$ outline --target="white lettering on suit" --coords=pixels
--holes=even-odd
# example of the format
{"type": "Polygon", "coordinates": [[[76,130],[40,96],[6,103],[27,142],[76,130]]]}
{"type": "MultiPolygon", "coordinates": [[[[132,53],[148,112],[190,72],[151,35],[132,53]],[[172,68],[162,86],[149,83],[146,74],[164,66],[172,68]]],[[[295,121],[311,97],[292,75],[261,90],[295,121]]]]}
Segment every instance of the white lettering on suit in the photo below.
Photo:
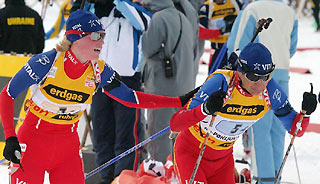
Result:
{"type": "Polygon", "coordinates": [[[273,95],[273,99],[274,99],[278,100],[281,104],[281,91],[278,89],[276,89],[273,95]]]}
{"type": "Polygon", "coordinates": [[[27,184],[27,183],[23,181],[19,181],[19,177],[18,179],[17,177],[16,184],[27,184]]]}
{"type": "Polygon", "coordinates": [[[43,65],[49,64],[50,62],[49,58],[45,55],[42,55],[41,58],[40,58],[37,60],[35,61],[38,62],[43,65]]]}
{"type": "MultiPolygon", "coordinates": [[[[204,182],[197,181],[193,181],[193,184],[204,184],[204,182]]],[[[186,184],[189,184],[189,181],[187,180],[185,180],[186,184]]]]}
{"type": "Polygon", "coordinates": [[[31,67],[27,62],[24,66],[25,71],[27,72],[31,79],[35,80],[36,81],[37,81],[41,78],[39,76],[35,74],[35,71],[34,73],[31,67]]]}
{"type": "Polygon", "coordinates": [[[114,72],[107,82],[110,83],[112,82],[115,77],[115,72],[114,72]]]}
{"type": "Polygon", "coordinates": [[[206,92],[201,91],[200,95],[199,95],[201,99],[203,99],[205,102],[209,96],[207,95],[209,94],[204,93],[206,92]]]}

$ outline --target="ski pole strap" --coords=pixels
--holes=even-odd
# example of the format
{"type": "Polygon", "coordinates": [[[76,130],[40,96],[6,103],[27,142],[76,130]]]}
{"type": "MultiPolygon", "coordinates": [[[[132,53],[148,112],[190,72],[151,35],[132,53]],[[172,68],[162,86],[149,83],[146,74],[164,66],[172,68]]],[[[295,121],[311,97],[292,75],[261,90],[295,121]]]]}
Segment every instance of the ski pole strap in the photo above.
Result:
{"type": "Polygon", "coordinates": [[[293,136],[296,136],[298,132],[298,131],[302,130],[302,125],[301,127],[302,121],[303,120],[305,113],[306,115],[306,111],[304,110],[303,109],[300,113],[301,115],[299,120],[296,125],[296,129],[293,136]]]}
{"type": "Polygon", "coordinates": [[[85,179],[86,180],[92,176],[93,175],[99,172],[105,168],[109,166],[115,162],[128,155],[146,144],[150,142],[159,136],[166,132],[171,128],[169,126],[151,136],[145,140],[133,147],[129,149],[117,156],[100,166],[86,174],[85,179]]]}

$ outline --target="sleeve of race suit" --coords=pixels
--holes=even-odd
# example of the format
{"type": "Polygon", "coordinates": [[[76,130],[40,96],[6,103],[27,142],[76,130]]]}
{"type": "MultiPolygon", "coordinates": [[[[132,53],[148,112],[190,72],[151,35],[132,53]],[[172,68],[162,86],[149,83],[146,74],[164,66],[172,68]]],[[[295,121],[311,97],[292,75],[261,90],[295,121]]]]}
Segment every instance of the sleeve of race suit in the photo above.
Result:
{"type": "MultiPolygon", "coordinates": [[[[288,98],[286,94],[276,82],[272,79],[271,79],[267,86],[268,91],[271,104],[272,104],[272,109],[277,117],[282,123],[285,128],[292,136],[296,128],[296,125],[301,118],[301,113],[297,113],[293,108],[288,100],[288,98]]],[[[302,120],[302,130],[298,132],[297,136],[302,136],[306,130],[306,129],[309,124],[310,117],[304,117],[302,120]]]]}
{"type": "Polygon", "coordinates": [[[56,54],[55,49],[46,53],[37,55],[31,58],[15,75],[5,87],[0,94],[0,115],[4,131],[5,137],[6,138],[13,136],[16,136],[13,120],[14,118],[14,100],[19,94],[28,89],[31,85],[39,83],[47,74],[51,67],[56,54]]]}
{"type": "Polygon", "coordinates": [[[184,130],[198,122],[204,119],[207,115],[207,114],[203,112],[203,108],[202,107],[205,101],[207,101],[210,95],[215,92],[219,90],[221,86],[221,82],[223,81],[224,85],[224,90],[227,90],[227,86],[228,86],[224,76],[221,74],[215,74],[209,78],[202,86],[192,99],[181,109],[173,115],[170,121],[170,129],[173,131],[178,132],[184,130]]]}
{"type": "Polygon", "coordinates": [[[110,97],[126,106],[134,108],[174,108],[172,107],[178,108],[182,108],[180,97],[171,97],[155,95],[136,91],[128,87],[121,81],[119,76],[110,66],[106,65],[101,75],[101,82],[99,87],[102,87],[107,95],[110,97]]]}
{"type": "Polygon", "coordinates": [[[207,4],[203,4],[200,6],[199,15],[199,22],[200,26],[205,27],[203,28],[208,28],[208,24],[209,18],[208,19],[209,9],[209,5],[207,4]]]}
{"type": "Polygon", "coordinates": [[[199,39],[202,40],[207,40],[218,37],[220,35],[221,35],[220,31],[217,29],[208,29],[201,26],[199,26],[199,39]]]}

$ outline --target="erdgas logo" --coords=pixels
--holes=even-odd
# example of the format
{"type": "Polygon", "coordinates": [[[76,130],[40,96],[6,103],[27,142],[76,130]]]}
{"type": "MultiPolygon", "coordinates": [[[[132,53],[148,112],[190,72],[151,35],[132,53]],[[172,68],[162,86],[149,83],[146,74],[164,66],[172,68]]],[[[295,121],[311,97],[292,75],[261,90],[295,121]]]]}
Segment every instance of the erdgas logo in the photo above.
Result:
{"type": "Polygon", "coordinates": [[[55,86],[51,84],[49,85],[44,87],[43,89],[45,90],[47,94],[57,99],[63,100],[65,101],[74,102],[83,103],[88,99],[90,95],[85,93],[80,92],[66,89],[55,86]]]}
{"type": "Polygon", "coordinates": [[[221,112],[227,114],[237,115],[248,116],[252,116],[257,115],[264,110],[264,106],[262,105],[245,106],[241,105],[226,104],[222,109],[221,112]]]}

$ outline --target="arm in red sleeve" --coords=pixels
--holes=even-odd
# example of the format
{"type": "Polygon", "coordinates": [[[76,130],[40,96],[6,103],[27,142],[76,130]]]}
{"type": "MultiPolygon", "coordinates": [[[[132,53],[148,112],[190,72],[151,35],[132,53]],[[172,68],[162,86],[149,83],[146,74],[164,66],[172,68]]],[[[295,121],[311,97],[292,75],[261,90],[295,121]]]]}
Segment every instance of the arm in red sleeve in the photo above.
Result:
{"type": "Polygon", "coordinates": [[[130,92],[133,92],[135,97],[134,100],[132,100],[120,99],[106,91],[105,90],[105,94],[124,105],[133,108],[144,108],[148,109],[155,108],[180,108],[182,107],[180,98],[178,97],[171,97],[156,95],[146,93],[133,90],[130,92]]]}
{"type": "Polygon", "coordinates": [[[0,94],[0,115],[5,136],[6,140],[8,137],[15,136],[16,136],[13,120],[14,118],[14,99],[9,96],[7,92],[8,84],[7,84],[0,94]]]}
{"type": "Polygon", "coordinates": [[[203,112],[202,111],[202,104],[195,108],[187,110],[187,105],[185,106],[173,115],[170,121],[170,129],[175,132],[179,132],[190,127],[191,126],[204,119],[207,115],[203,112]]]}
{"type": "Polygon", "coordinates": [[[220,30],[218,29],[208,29],[201,26],[199,26],[199,39],[202,40],[208,40],[214,38],[215,38],[221,35],[220,30]]]}

